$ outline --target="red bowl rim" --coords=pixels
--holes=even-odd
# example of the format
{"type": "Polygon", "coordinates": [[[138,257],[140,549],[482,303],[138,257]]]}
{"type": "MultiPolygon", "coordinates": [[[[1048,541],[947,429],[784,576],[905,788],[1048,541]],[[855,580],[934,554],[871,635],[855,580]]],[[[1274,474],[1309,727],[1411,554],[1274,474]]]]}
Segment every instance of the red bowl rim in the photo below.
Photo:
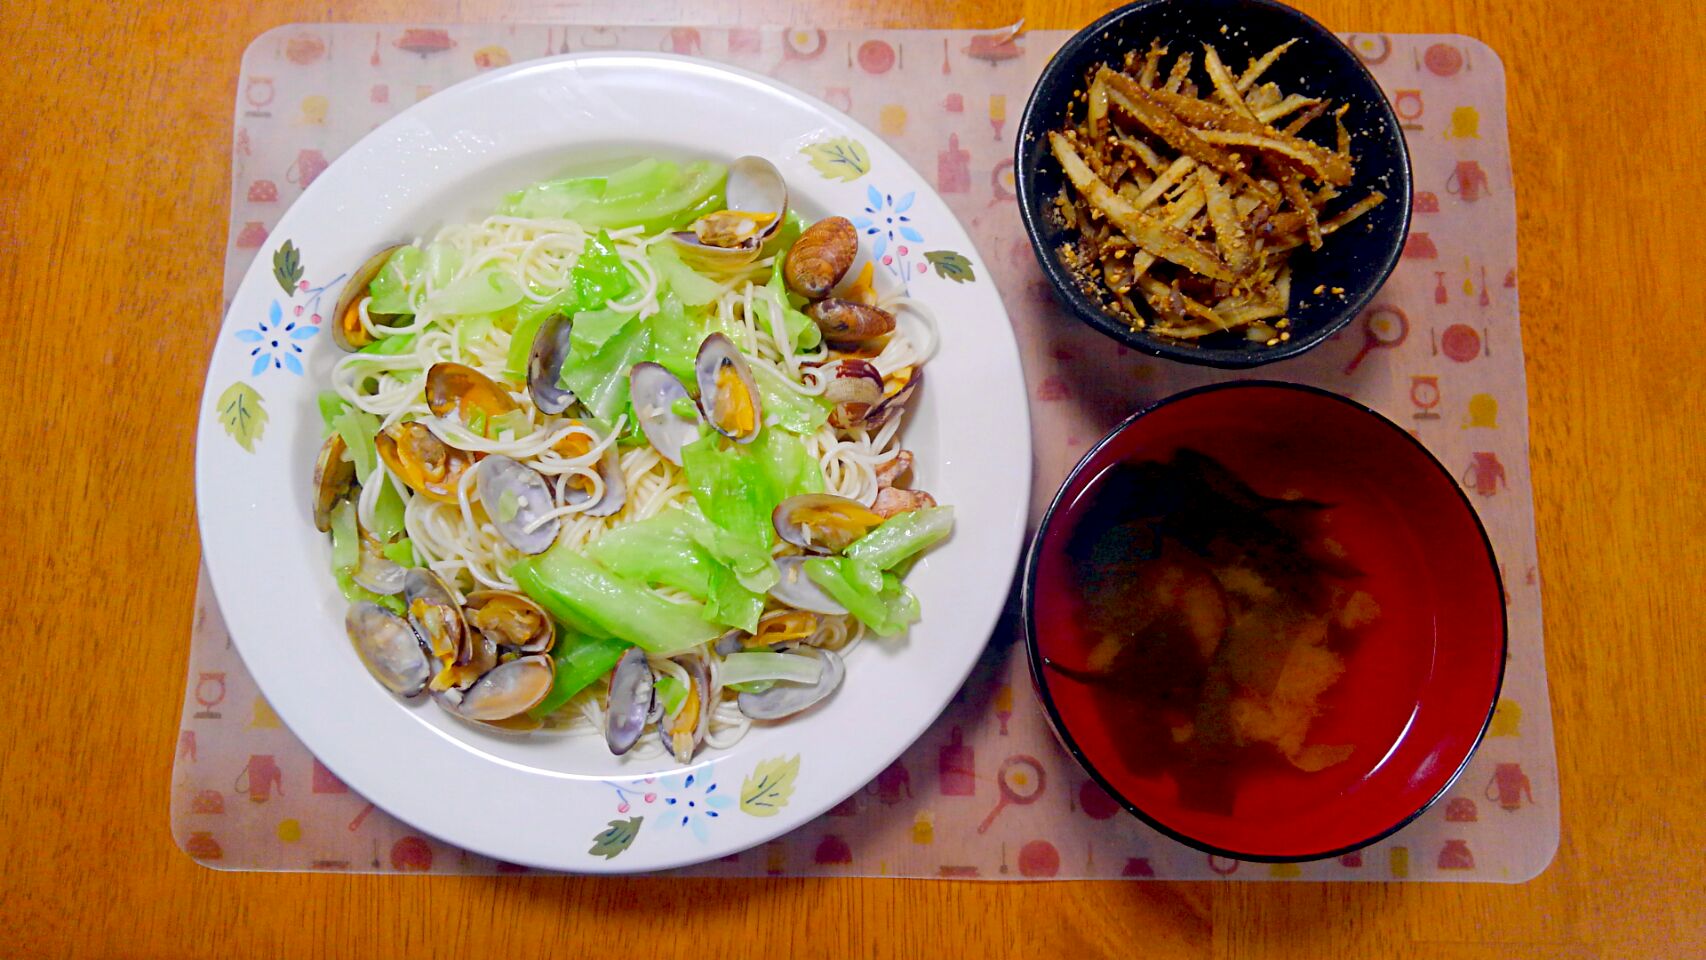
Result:
{"type": "Polygon", "coordinates": [[[1500,603],[1498,674],[1486,712],[1479,729],[1460,763],[1434,794],[1406,816],[1369,838],[1326,851],[1292,855],[1255,854],[1227,849],[1177,831],[1154,818],[1122,794],[1094,766],[1068,730],[1044,678],[1042,658],[1038,641],[1034,597],[1042,544],[1068,489],[1106,446],[1145,416],[1169,405],[1211,392],[1257,387],[1276,388],[1317,395],[1343,404],[1370,416],[1417,449],[1454,490],[1481,537],[1493,582],[1501,598],[1506,594],[1494,547],[1474,506],[1450,472],[1417,438],[1376,410],[1334,392],[1310,385],[1255,378],[1210,384],[1182,391],[1138,409],[1100,439],[1079,459],[1055,493],[1026,551],[1021,588],[1021,607],[1027,658],[1033,683],[1056,737],[1093,781],[1130,814],[1167,837],[1205,853],[1247,862],[1286,863],[1322,860],[1360,850],[1389,837],[1421,816],[1452,788],[1468,766],[1485,737],[1502,692],[1509,654],[1509,621],[1507,605],[1500,603]]]}

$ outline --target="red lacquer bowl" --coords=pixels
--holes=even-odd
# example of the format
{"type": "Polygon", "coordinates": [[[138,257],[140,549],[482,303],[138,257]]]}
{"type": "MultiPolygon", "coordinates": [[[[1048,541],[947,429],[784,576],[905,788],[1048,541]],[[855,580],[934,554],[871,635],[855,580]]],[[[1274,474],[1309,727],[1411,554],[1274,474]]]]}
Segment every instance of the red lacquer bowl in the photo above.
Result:
{"type": "Polygon", "coordinates": [[[1074,470],[1050,507],[1028,553],[1022,599],[1032,675],[1057,736],[1097,782],[1133,814],[1165,834],[1201,850],[1246,861],[1297,861],[1335,856],[1380,840],[1422,814],[1459,776],[1486,729],[1502,683],[1507,637],[1503,589],[1492,547],[1476,514],[1451,474],[1407,432],[1367,408],[1322,390],[1274,382],[1237,382],[1182,393],[1133,416],[1093,448],[1074,470]],[[1321,713],[1309,728],[1311,741],[1354,746],[1348,760],[1309,774],[1280,761],[1240,767],[1218,811],[1180,793],[1181,778],[1200,782],[1199,773],[1156,764],[1107,695],[1045,664],[1083,663],[1091,640],[1080,628],[1082,609],[1066,547],[1100,481],[1118,463],[1168,459],[1182,447],[1212,456],[1265,496],[1292,490],[1332,505],[1333,537],[1350,552],[1383,613],[1342,655],[1346,672],[1320,699],[1321,713]]]}

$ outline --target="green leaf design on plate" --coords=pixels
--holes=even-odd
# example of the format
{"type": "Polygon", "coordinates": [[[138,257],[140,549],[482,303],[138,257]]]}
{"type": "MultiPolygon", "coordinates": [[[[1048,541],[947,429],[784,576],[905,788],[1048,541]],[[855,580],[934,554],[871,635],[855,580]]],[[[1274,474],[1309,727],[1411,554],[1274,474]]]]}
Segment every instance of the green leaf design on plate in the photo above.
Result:
{"type": "Polygon", "coordinates": [[[970,260],[958,252],[948,250],[926,251],[925,258],[934,268],[937,275],[957,283],[975,282],[976,276],[970,260]]]}
{"type": "Polygon", "coordinates": [[[864,146],[859,141],[843,137],[821,141],[802,148],[800,152],[807,155],[812,166],[824,177],[845,182],[854,182],[870,170],[870,157],[864,146]]]}
{"type": "Polygon", "coordinates": [[[225,431],[247,452],[254,452],[254,443],[261,438],[268,419],[260,394],[246,383],[240,381],[234,383],[221,394],[217,401],[218,416],[225,431]]]}
{"type": "Polygon", "coordinates": [[[752,774],[743,781],[740,796],[740,809],[750,815],[760,817],[773,816],[786,806],[793,792],[794,784],[800,765],[800,755],[789,758],[778,757],[759,762],[752,774]]]}
{"type": "Polygon", "coordinates": [[[304,275],[304,270],[301,264],[300,252],[287,238],[273,256],[273,275],[288,296],[297,293],[297,285],[304,275]]]}
{"type": "Polygon", "coordinates": [[[589,854],[603,857],[608,860],[614,858],[629,848],[639,831],[644,818],[640,815],[624,820],[620,819],[609,821],[607,828],[595,835],[589,854]]]}

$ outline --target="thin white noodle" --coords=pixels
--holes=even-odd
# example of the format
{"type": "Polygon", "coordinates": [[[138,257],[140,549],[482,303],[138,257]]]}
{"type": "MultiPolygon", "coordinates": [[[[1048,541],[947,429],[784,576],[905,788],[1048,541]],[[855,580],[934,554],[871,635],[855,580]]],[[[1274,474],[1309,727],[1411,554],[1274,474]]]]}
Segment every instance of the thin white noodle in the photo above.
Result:
{"type": "MultiPolygon", "coordinates": [[[[535,523],[561,522],[558,542],[578,551],[617,526],[651,517],[672,506],[696,509],[682,472],[648,445],[621,448],[618,463],[627,494],[622,509],[605,518],[584,513],[604,492],[598,463],[626,427],[622,417],[607,426],[542,413],[507,369],[511,338],[505,323],[468,326],[443,311],[445,288],[485,270],[507,275],[520,290],[523,304],[546,303],[565,289],[591,237],[584,227],[571,221],[496,215],[475,223],[446,226],[431,238],[441,264],[455,264],[444,276],[426,276],[411,293],[412,318],[391,326],[374,319],[365,296],[357,306],[361,327],[371,340],[414,335],[396,351],[347,354],[333,368],[330,387],[345,401],[380,418],[382,430],[414,420],[452,447],[484,454],[502,454],[524,462],[548,479],[555,502],[535,523]],[[427,407],[422,390],[425,370],[443,361],[465,363],[508,388],[521,415],[497,437],[478,436],[456,419],[438,418],[427,407]],[[566,499],[568,485],[578,479],[591,495],[571,506],[566,499]],[[587,449],[565,456],[565,442],[576,435],[587,449]]],[[[418,556],[460,595],[477,587],[518,590],[508,571],[522,556],[498,533],[473,493],[477,470],[469,469],[456,481],[454,502],[435,501],[414,493],[382,463],[363,481],[356,508],[363,529],[370,529],[383,482],[390,482],[405,501],[404,526],[418,556]]],[[[750,361],[779,375],[771,379],[802,395],[822,395],[836,365],[827,347],[798,351],[775,292],[766,285],[773,263],[767,258],[713,277],[718,293],[708,306],[708,326],[729,334],[750,361]]],[[[870,504],[877,492],[876,471],[900,453],[901,414],[877,430],[839,430],[826,424],[802,440],[821,467],[826,491],[870,504]]],[[[940,344],[937,322],[926,304],[901,294],[879,304],[897,315],[898,328],[872,362],[883,377],[927,362],[940,344]]],[[[633,283],[630,293],[605,309],[645,317],[659,310],[663,278],[647,251],[665,236],[643,237],[638,227],[608,232],[614,249],[633,283]]],[[[753,725],[738,709],[735,691],[721,689],[719,658],[700,649],[711,676],[714,702],[704,742],[715,749],[731,746],[753,725]]],[[[607,684],[591,684],[547,720],[551,729],[570,735],[601,735],[607,684]]],[[[851,617],[823,617],[808,643],[846,655],[860,643],[867,630],[851,617]]],[[[627,755],[642,759],[663,755],[664,741],[652,730],[627,755]]],[[[653,657],[648,659],[654,671],[686,683],[686,672],[676,661],[653,657]]],[[[658,595],[686,603],[692,598],[661,588],[658,595]]]]}

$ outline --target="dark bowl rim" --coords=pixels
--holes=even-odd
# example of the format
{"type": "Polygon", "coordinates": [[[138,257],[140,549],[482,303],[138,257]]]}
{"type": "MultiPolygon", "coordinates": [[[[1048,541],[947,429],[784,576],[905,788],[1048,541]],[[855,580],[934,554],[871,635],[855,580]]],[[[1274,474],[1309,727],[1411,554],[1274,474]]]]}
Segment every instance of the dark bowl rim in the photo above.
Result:
{"type": "Polygon", "coordinates": [[[1304,354],[1347,326],[1374,299],[1396,269],[1412,225],[1413,177],[1412,159],[1403,129],[1383,89],[1360,57],[1332,31],[1305,13],[1277,0],[1237,0],[1247,5],[1265,8],[1295,20],[1299,26],[1342,50],[1372,92],[1379,116],[1397,137],[1398,189],[1388,198],[1399,205],[1400,217],[1392,232],[1396,239],[1369,281],[1343,302],[1337,314],[1313,333],[1261,351],[1234,351],[1222,348],[1185,347],[1135,329],[1107,313],[1088,299],[1044,244],[1041,226],[1032,212],[1035,166],[1027,161],[1026,138],[1047,132],[1037,130],[1045,86],[1064,71],[1080,49],[1095,43],[1101,34],[1149,8],[1179,3],[1184,0],[1135,0],[1104,15],[1072,36],[1051,57],[1031,90],[1017,127],[1014,158],[1016,201],[1029,243],[1051,285],[1079,320],[1127,347],[1158,358],[1222,369],[1251,369],[1304,354]]]}
{"type": "Polygon", "coordinates": [[[1500,699],[1509,657],[1509,616],[1503,578],[1492,542],[1471,500],[1445,466],[1417,438],[1378,411],[1339,394],[1312,385],[1257,379],[1228,381],[1185,390],[1138,409],[1096,442],[1077,462],[1057,490],[1026,550],[1021,585],[1021,614],[1027,658],[1033,685],[1044,707],[1051,729],[1083,771],[1126,811],[1165,836],[1207,854],[1256,863],[1296,863],[1323,860],[1360,850],[1386,839],[1417,819],[1439,801],[1460,779],[1483,742],[1500,699]],[[1207,393],[1251,387],[1281,388],[1328,398],[1365,413],[1414,446],[1454,490],[1480,535],[1499,600],[1500,646],[1497,677],[1483,723],[1456,769],[1442,783],[1439,789],[1414,811],[1369,838],[1326,851],[1292,855],[1255,854],[1230,850],[1189,836],[1158,821],[1117,790],[1088,759],[1061,716],[1044,676],[1037,634],[1034,598],[1042,543],[1070,487],[1106,446],[1145,416],[1177,402],[1207,393]]]}

